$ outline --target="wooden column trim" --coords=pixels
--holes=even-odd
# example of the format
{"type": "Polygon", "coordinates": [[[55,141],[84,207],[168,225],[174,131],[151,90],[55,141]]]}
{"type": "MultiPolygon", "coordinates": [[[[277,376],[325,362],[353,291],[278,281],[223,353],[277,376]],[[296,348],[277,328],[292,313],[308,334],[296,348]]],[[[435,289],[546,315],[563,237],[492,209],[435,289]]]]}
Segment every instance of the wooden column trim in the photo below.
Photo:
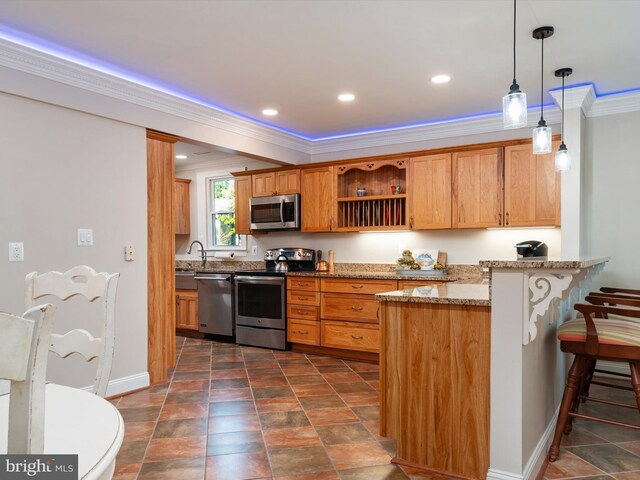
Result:
{"type": "Polygon", "coordinates": [[[167,381],[167,370],[175,365],[175,289],[174,260],[175,256],[174,193],[174,145],[180,138],[148,129],[147,134],[147,186],[148,210],[148,369],[151,385],[167,381]]]}

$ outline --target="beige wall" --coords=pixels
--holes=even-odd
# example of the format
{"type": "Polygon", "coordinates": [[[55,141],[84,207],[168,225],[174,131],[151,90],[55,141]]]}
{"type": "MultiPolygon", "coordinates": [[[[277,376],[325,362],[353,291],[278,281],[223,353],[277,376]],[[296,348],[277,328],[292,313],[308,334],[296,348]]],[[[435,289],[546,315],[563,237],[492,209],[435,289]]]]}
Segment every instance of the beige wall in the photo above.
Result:
{"type": "MultiPolygon", "coordinates": [[[[65,270],[75,265],[86,264],[99,271],[120,272],[116,312],[116,342],[112,380],[135,375],[146,376],[147,321],[146,146],[145,129],[84,113],[5,94],[0,94],[0,143],[2,147],[0,185],[0,244],[3,253],[0,257],[0,310],[23,313],[23,286],[25,275],[32,271],[65,270]],[[8,262],[8,242],[25,242],[25,262],[8,262]],[[76,228],[92,228],[94,232],[94,247],[77,247],[76,228]],[[123,249],[126,243],[136,247],[136,261],[124,262],[123,249]]],[[[78,358],[61,359],[50,360],[49,379],[74,386],[86,386],[93,383],[94,369],[81,363],[78,358]]],[[[56,314],[54,331],[64,331],[82,323],[94,336],[100,333],[98,320],[73,314],[74,308],[64,308],[56,314]]],[[[83,312],[87,311],[81,299],[72,299],[72,306],[83,312]]]]}
{"type": "Polygon", "coordinates": [[[603,255],[612,257],[605,269],[595,280],[596,285],[626,286],[628,288],[640,288],[640,257],[637,250],[637,245],[640,240],[640,226],[637,209],[640,204],[640,163],[638,156],[640,149],[640,112],[627,113],[590,118],[587,122],[585,143],[586,155],[583,165],[583,185],[582,190],[583,210],[583,242],[586,255],[603,255]]]}

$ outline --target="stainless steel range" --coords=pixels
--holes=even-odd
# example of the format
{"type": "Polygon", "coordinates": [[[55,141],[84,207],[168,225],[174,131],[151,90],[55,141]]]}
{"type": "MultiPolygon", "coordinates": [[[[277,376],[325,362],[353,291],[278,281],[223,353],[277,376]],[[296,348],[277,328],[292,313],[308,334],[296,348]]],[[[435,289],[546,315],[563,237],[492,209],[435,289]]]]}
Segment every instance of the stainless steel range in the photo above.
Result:
{"type": "Polygon", "coordinates": [[[316,258],[314,250],[300,248],[280,248],[265,251],[265,268],[260,270],[242,271],[236,272],[235,281],[235,305],[236,341],[239,344],[285,350],[289,348],[286,336],[286,273],[282,271],[285,265],[289,271],[314,271],[316,258]]]}

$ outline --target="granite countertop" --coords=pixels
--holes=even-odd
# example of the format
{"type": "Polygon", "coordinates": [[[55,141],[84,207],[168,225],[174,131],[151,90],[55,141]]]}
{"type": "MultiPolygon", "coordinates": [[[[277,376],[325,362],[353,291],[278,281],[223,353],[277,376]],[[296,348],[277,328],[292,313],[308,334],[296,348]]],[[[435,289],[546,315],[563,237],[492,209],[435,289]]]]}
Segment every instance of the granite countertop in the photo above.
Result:
{"type": "Polygon", "coordinates": [[[542,257],[537,259],[534,257],[530,258],[517,260],[482,260],[478,263],[481,267],[511,269],[575,269],[586,268],[603,263],[608,262],[611,257],[585,257],[570,259],[559,259],[542,257]]]}
{"type": "Polygon", "coordinates": [[[424,303],[465,305],[476,306],[491,306],[490,291],[490,283],[488,279],[482,278],[471,278],[445,284],[419,287],[391,292],[376,294],[375,298],[380,301],[424,303]]]}
{"type": "Polygon", "coordinates": [[[411,280],[425,281],[429,282],[438,281],[445,282],[458,281],[465,277],[458,275],[444,275],[440,276],[418,275],[401,275],[394,272],[359,271],[343,271],[334,273],[322,272],[288,272],[286,276],[299,277],[334,278],[348,278],[371,279],[411,280]]]}

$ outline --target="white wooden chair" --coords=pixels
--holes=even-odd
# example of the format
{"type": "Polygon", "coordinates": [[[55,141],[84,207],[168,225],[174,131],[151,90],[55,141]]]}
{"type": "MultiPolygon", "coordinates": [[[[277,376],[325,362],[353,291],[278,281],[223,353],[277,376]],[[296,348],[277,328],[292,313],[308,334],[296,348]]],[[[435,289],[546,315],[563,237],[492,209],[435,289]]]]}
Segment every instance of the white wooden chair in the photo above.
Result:
{"type": "Polygon", "coordinates": [[[46,369],[52,322],[51,317],[56,308],[52,304],[48,304],[31,308],[21,317],[0,312],[0,329],[2,336],[0,347],[0,378],[10,381],[10,392],[9,397],[7,454],[41,454],[44,449],[45,379],[46,369]]]}
{"type": "Polygon", "coordinates": [[[84,480],[108,480],[113,477],[116,457],[124,439],[124,425],[122,417],[114,405],[97,395],[78,389],[45,382],[46,365],[48,357],[54,305],[45,305],[32,308],[21,317],[0,313],[0,378],[10,380],[10,394],[0,394],[0,454],[42,454],[47,455],[78,454],[78,478],[84,480]]]}
{"type": "Polygon", "coordinates": [[[25,290],[25,304],[28,308],[32,306],[43,297],[50,295],[64,301],[76,295],[81,295],[91,302],[102,298],[102,328],[101,337],[95,338],[87,331],[83,329],[74,329],[63,335],[52,334],[50,350],[64,359],[73,353],[80,353],[87,362],[99,356],[96,376],[92,392],[102,397],[106,395],[111,370],[115,338],[115,304],[117,285],[119,274],[98,273],[88,266],[76,266],[63,273],[55,271],[40,274],[33,272],[27,275],[25,290]]]}

